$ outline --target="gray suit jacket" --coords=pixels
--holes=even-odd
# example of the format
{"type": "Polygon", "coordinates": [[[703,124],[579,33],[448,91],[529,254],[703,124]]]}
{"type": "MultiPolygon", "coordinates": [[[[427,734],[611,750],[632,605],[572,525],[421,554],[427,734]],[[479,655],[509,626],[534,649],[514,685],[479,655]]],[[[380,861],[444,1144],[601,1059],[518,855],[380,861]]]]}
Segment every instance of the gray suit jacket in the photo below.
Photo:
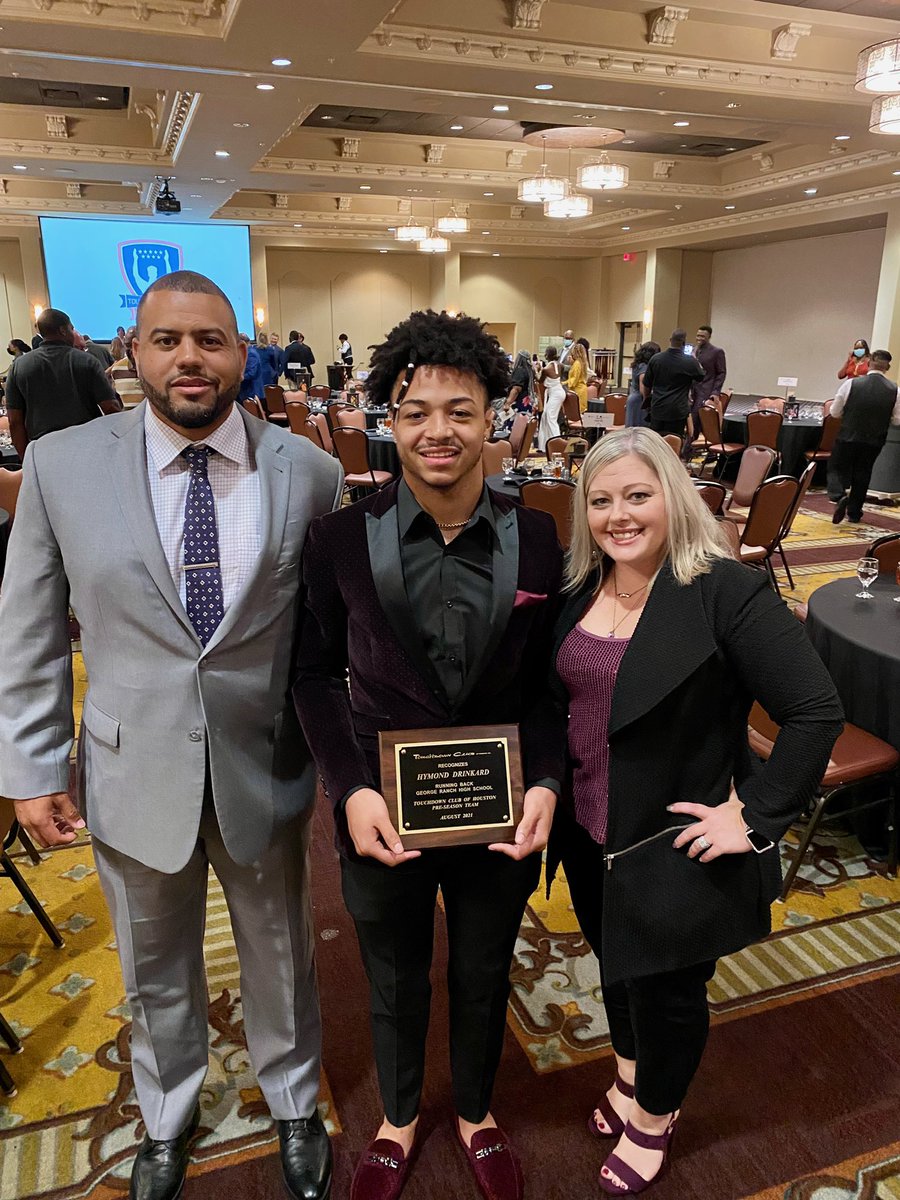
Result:
{"type": "Polygon", "coordinates": [[[159,539],[147,481],[143,405],[135,409],[50,435],[29,445],[0,602],[0,794],[18,800],[66,790],[73,735],[71,657],[67,626],[67,597],[79,621],[90,690],[85,700],[78,758],[78,800],[89,828],[101,841],[155,869],[172,873],[182,868],[194,848],[201,815],[208,761],[216,810],[225,844],[234,860],[245,865],[257,859],[286,822],[314,803],[315,771],[290,698],[293,649],[300,609],[300,556],[309,522],[339,504],[344,479],[338,464],[311,443],[242,413],[259,474],[262,503],[261,552],[254,571],[205,649],[196,637],[175,587],[159,539]]]}

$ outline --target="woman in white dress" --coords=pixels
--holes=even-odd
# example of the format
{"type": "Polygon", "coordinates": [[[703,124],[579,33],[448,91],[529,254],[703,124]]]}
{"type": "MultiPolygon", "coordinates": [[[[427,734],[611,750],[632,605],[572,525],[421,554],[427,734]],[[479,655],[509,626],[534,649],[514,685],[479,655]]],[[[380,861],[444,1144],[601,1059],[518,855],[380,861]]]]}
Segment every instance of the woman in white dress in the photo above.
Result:
{"type": "Polygon", "coordinates": [[[541,380],[544,386],[544,406],[538,432],[537,445],[540,450],[545,450],[549,438],[560,436],[559,416],[565,397],[565,389],[561,380],[558,359],[558,353],[555,347],[549,346],[546,352],[547,363],[541,374],[541,380]]]}

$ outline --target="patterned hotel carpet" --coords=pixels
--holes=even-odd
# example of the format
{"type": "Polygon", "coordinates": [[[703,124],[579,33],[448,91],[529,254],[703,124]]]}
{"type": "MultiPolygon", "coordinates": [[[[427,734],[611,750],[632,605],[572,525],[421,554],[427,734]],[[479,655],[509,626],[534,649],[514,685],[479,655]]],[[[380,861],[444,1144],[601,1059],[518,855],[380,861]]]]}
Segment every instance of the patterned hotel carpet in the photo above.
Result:
{"type": "MultiPolygon", "coordinates": [[[[900,961],[900,883],[886,879],[849,833],[833,826],[822,834],[789,902],[773,908],[773,934],[766,942],[723,961],[710,987],[713,1026],[710,1047],[689,1106],[672,1171],[651,1193],[659,1200],[899,1200],[897,998],[900,961]]],[[[19,1095],[0,1103],[0,1200],[122,1198],[135,1145],[142,1133],[128,1069],[128,1021],[110,928],[87,841],[45,856],[40,868],[16,859],[68,940],[63,951],[54,951],[7,881],[0,884],[0,1005],[23,1039],[23,1055],[2,1057],[19,1084],[19,1095]]],[[[599,1150],[583,1130],[583,1119],[608,1072],[609,1045],[595,966],[575,925],[565,886],[556,886],[549,905],[537,891],[523,923],[513,970],[514,988],[496,1108],[523,1153],[531,1198],[571,1200],[595,1194],[599,1150]]],[[[241,1200],[281,1195],[269,1121],[247,1059],[241,1026],[237,968],[222,891],[211,881],[206,947],[210,990],[210,1072],[204,1092],[202,1130],[184,1200],[241,1200]]],[[[327,816],[316,815],[314,881],[328,1081],[323,1080],[323,1112],[336,1139],[335,1200],[347,1197],[353,1160],[372,1130],[377,1104],[365,1018],[365,989],[350,923],[342,906],[327,816]]],[[[430,1075],[423,1116],[426,1144],[403,1200],[474,1199],[477,1194],[447,1128],[446,1007],[438,985],[429,1050],[430,1075]]],[[[791,540],[798,601],[834,574],[850,574],[864,546],[887,524],[833,527],[812,496],[791,540]]],[[[435,975],[446,962],[438,948],[435,975]]]]}

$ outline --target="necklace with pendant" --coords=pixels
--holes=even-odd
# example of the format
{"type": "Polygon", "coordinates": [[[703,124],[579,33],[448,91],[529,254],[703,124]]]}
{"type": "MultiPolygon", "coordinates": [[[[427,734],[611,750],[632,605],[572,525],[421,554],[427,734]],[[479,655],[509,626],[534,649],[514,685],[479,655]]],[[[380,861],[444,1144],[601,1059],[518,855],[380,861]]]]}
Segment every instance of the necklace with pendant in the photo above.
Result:
{"type": "Polygon", "coordinates": [[[617,609],[617,598],[630,598],[635,595],[639,594],[649,586],[649,582],[633,592],[627,593],[617,591],[615,568],[613,571],[613,625],[607,636],[609,638],[613,638],[619,626],[624,623],[627,617],[639,610],[626,610],[622,618],[616,621],[617,609]]]}

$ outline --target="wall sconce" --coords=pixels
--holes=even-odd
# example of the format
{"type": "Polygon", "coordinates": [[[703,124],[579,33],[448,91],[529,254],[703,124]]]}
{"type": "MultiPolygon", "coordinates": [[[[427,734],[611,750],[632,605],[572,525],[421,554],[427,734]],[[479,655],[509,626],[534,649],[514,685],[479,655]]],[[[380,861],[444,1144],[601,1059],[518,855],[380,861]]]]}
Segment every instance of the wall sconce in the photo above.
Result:
{"type": "Polygon", "coordinates": [[[261,307],[257,307],[255,310],[255,316],[257,325],[261,327],[264,323],[265,319],[265,310],[261,307]]]}
{"type": "Polygon", "coordinates": [[[44,310],[43,306],[39,304],[35,304],[33,307],[33,313],[34,321],[36,322],[44,310]]]}

